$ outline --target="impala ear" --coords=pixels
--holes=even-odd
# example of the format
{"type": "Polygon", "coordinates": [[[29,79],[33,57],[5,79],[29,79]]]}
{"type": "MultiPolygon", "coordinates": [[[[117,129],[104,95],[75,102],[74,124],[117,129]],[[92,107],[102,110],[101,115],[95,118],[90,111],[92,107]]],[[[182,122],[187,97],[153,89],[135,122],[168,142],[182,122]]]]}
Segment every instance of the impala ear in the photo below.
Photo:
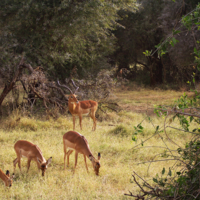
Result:
{"type": "Polygon", "coordinates": [[[46,161],[47,166],[51,163],[52,159],[52,157],[50,157],[47,161],[47,163],[46,161]]]}
{"type": "Polygon", "coordinates": [[[39,164],[43,164],[42,163],[38,157],[37,158],[37,162],[38,160],[39,164]]]}
{"type": "Polygon", "coordinates": [[[6,176],[9,177],[10,177],[10,173],[8,169],[6,172],[6,176]]]}
{"type": "Polygon", "coordinates": [[[100,160],[101,156],[100,152],[99,154],[98,152],[98,160],[100,160]]]}

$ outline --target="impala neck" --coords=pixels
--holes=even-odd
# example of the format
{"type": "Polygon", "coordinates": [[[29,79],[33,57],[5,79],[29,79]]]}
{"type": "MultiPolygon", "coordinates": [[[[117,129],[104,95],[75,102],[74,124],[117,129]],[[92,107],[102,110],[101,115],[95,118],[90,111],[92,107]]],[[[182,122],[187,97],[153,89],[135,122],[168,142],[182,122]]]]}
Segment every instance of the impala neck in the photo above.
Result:
{"type": "Polygon", "coordinates": [[[95,160],[95,158],[90,150],[89,146],[88,144],[86,150],[85,148],[85,153],[84,153],[90,160],[90,157],[93,157],[95,160]]]}
{"type": "Polygon", "coordinates": [[[47,162],[46,161],[42,154],[42,153],[39,147],[36,145],[36,149],[38,150],[37,154],[37,158],[43,163],[47,162]]]}
{"type": "Polygon", "coordinates": [[[73,103],[72,106],[72,110],[74,111],[76,107],[76,103],[73,103]]]}
{"type": "Polygon", "coordinates": [[[6,185],[6,181],[9,179],[4,172],[0,169],[0,177],[4,182],[6,185]]]}

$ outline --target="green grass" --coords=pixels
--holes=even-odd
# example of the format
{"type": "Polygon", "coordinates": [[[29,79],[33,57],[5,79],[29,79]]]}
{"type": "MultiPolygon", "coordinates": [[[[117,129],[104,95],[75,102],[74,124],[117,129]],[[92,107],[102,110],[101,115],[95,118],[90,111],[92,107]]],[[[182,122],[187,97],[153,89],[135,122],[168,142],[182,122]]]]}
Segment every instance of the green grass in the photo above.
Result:
{"type": "MultiPolygon", "coordinates": [[[[134,149],[132,148],[137,145],[154,134],[155,128],[147,121],[143,121],[144,132],[138,135],[138,142],[132,142],[132,134],[134,131],[134,127],[144,119],[145,113],[136,113],[131,110],[129,111],[122,111],[118,114],[114,113],[110,113],[104,121],[97,123],[97,129],[95,132],[91,131],[93,122],[88,118],[83,118],[83,130],[82,132],[76,119],[76,130],[86,137],[89,143],[93,155],[97,158],[97,153],[101,151],[101,161],[100,176],[97,177],[94,173],[91,162],[87,159],[89,169],[89,173],[87,173],[84,162],[83,156],[79,154],[77,169],[73,176],[74,158],[74,152],[70,157],[70,166],[64,172],[63,148],[62,135],[72,129],[72,120],[71,116],[61,117],[57,119],[42,120],[20,116],[19,112],[15,112],[6,119],[1,120],[0,139],[0,168],[5,172],[8,168],[12,174],[13,168],[12,163],[16,156],[13,146],[17,140],[24,139],[32,142],[38,145],[41,149],[45,158],[53,157],[52,162],[43,178],[37,168],[36,164],[33,160],[28,174],[26,172],[27,168],[26,165],[27,161],[24,157],[22,160],[22,173],[16,167],[16,176],[12,187],[6,190],[3,183],[0,179],[0,199],[15,199],[19,200],[24,199],[41,199],[45,200],[53,199],[58,200],[71,199],[75,200],[92,199],[133,199],[123,195],[130,190],[135,194],[138,190],[132,178],[132,171],[137,172],[142,177],[148,180],[160,173],[164,166],[167,170],[174,162],[172,161],[152,163],[148,172],[149,163],[137,165],[141,162],[160,159],[157,155],[164,152],[166,149],[158,148],[152,148],[148,146],[160,146],[165,147],[164,141],[172,149],[178,148],[167,139],[164,133],[157,135],[144,143],[144,147],[140,145],[134,149]],[[20,117],[19,121],[16,120],[20,117]]],[[[167,131],[168,136],[181,146],[192,137],[190,134],[177,131],[169,128],[167,131]]],[[[134,97],[140,94],[129,91],[123,94],[126,99],[134,101],[134,97]]],[[[152,116],[153,123],[155,126],[163,124],[164,118],[156,118],[156,116],[152,116]]],[[[171,125],[179,128],[179,124],[175,121],[171,125]]],[[[146,92],[142,91],[140,101],[144,101],[142,98],[146,92]]],[[[173,102],[172,98],[166,101],[173,102]]],[[[120,102],[124,102],[122,96],[120,102]]],[[[145,94],[149,96],[149,91],[145,94]]]]}

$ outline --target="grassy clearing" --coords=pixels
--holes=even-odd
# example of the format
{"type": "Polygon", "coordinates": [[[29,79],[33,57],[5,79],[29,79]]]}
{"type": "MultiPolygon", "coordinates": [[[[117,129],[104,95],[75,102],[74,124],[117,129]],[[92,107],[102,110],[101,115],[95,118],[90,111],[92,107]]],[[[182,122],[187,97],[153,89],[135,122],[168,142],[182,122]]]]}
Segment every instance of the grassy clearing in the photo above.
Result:
{"type": "MultiPolygon", "coordinates": [[[[156,105],[172,105],[174,101],[178,99],[179,97],[183,95],[183,92],[179,91],[169,90],[163,90],[165,91],[159,90],[141,89],[138,91],[128,91],[124,90],[123,93],[120,89],[115,92],[115,96],[113,96],[113,100],[114,99],[116,98],[118,102],[124,109],[129,110],[135,111],[138,110],[143,110],[143,111],[153,107],[156,105]]],[[[191,96],[195,95],[193,94],[195,93],[187,91],[186,94],[191,97],[191,96]]]]}
{"type": "MultiPolygon", "coordinates": [[[[52,155],[53,160],[46,173],[45,178],[43,178],[39,172],[33,160],[28,175],[26,172],[27,159],[22,159],[22,175],[17,166],[16,173],[16,177],[13,186],[9,189],[5,189],[2,181],[0,181],[0,199],[49,199],[115,199],[132,199],[123,195],[129,191],[136,192],[138,189],[132,180],[132,170],[136,171],[142,178],[149,179],[162,171],[164,166],[167,170],[173,163],[173,161],[154,163],[151,164],[149,169],[149,163],[137,165],[141,162],[160,159],[159,154],[167,150],[159,147],[165,147],[164,141],[171,149],[177,149],[166,137],[164,133],[157,135],[144,143],[143,147],[140,145],[133,150],[133,147],[153,135],[155,130],[151,123],[144,121],[143,125],[145,129],[143,133],[139,135],[137,143],[133,142],[131,138],[135,126],[144,119],[144,115],[130,111],[122,111],[118,114],[110,112],[104,122],[98,122],[96,132],[91,132],[93,122],[88,118],[83,118],[83,131],[80,131],[77,119],[76,124],[76,130],[86,137],[94,156],[97,157],[97,153],[101,151],[101,165],[99,178],[95,175],[89,159],[87,159],[89,169],[89,173],[86,172],[83,156],[79,154],[78,165],[74,176],[72,172],[74,165],[74,152],[70,157],[70,167],[64,172],[63,150],[62,135],[72,129],[72,120],[70,116],[65,117],[61,117],[56,120],[51,119],[44,121],[21,116],[16,112],[5,119],[1,121],[0,138],[0,167],[4,172],[8,169],[12,172],[13,166],[12,161],[17,157],[13,147],[15,142],[20,139],[24,139],[32,142],[38,145],[41,149],[46,160],[52,155]],[[158,146],[153,148],[151,146],[158,146]]],[[[184,146],[185,142],[191,138],[191,135],[169,129],[167,132],[170,138],[174,140],[179,146],[184,146]]],[[[120,103],[124,103],[125,99],[136,101],[135,97],[139,95],[139,93],[130,92],[125,92],[123,98],[119,99],[120,103]]],[[[152,116],[153,125],[158,125],[163,124],[164,119],[152,116]]],[[[144,90],[140,95],[140,101],[143,102],[142,96],[145,96],[144,90]]],[[[166,101],[173,102],[174,94],[166,101]]],[[[172,126],[179,127],[178,122],[173,122],[172,126]]],[[[146,95],[150,95],[147,90],[146,95]]],[[[161,92],[161,96],[165,94],[161,92]]]]}

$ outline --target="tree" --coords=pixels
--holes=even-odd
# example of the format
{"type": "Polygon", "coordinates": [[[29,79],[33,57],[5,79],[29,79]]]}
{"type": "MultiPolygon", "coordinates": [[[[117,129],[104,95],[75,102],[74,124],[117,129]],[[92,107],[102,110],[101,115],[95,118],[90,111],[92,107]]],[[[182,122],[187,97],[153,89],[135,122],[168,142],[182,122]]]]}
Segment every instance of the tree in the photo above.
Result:
{"type": "Polygon", "coordinates": [[[93,71],[97,74],[100,69],[108,67],[106,56],[111,53],[114,49],[115,38],[111,31],[117,26],[116,20],[120,18],[116,12],[121,9],[128,9],[134,11],[137,7],[136,0],[119,0],[112,2],[108,0],[100,0],[94,1],[88,0],[84,1],[80,0],[42,0],[14,0],[2,0],[0,3],[0,60],[1,64],[0,71],[0,77],[4,80],[5,86],[0,105],[8,92],[12,90],[16,82],[18,81],[22,71],[17,67],[20,62],[22,55],[25,59],[26,64],[34,67],[42,66],[49,79],[54,80],[58,77],[62,79],[70,76],[72,69],[77,69],[77,73],[81,76],[88,75],[87,70],[93,71]],[[16,72],[19,72],[16,79],[14,79],[16,72]],[[12,82],[11,87],[7,87],[12,82]]]}
{"type": "MultiPolygon", "coordinates": [[[[199,190],[200,176],[200,161],[199,157],[200,145],[200,139],[199,135],[200,131],[199,126],[200,120],[199,109],[200,97],[199,92],[195,90],[195,95],[191,100],[184,94],[179,100],[175,101],[173,106],[160,106],[154,111],[159,117],[161,112],[165,117],[163,127],[161,129],[159,125],[155,127],[155,135],[163,133],[167,139],[176,146],[178,146],[178,149],[172,153],[172,149],[170,149],[163,139],[162,139],[165,144],[166,151],[160,156],[167,159],[176,161],[172,168],[169,168],[168,174],[165,173],[167,169],[163,168],[160,176],[158,175],[152,179],[155,184],[150,184],[145,180],[141,178],[138,174],[134,172],[133,177],[134,181],[141,190],[141,194],[136,194],[130,193],[126,195],[140,199],[145,199],[148,195],[148,199],[172,199],[176,200],[181,199],[186,200],[199,199],[200,194],[199,190]],[[193,136],[190,141],[185,144],[185,148],[178,145],[168,136],[167,132],[168,128],[176,129],[177,132],[182,131],[193,134],[193,136]],[[177,118],[182,128],[173,127],[170,123],[177,118]],[[135,178],[139,177],[143,184],[135,178]],[[194,121],[194,128],[191,126],[194,121]],[[176,169],[173,174],[172,169],[176,169]]],[[[200,9],[200,5],[197,5],[195,9],[191,11],[189,15],[183,16],[181,21],[188,31],[192,31],[199,30],[200,9]]],[[[173,37],[174,32],[170,37],[159,45],[159,54],[161,55],[166,52],[166,46],[170,44],[173,46],[176,41],[173,37]]],[[[200,70],[200,57],[199,42],[197,41],[198,45],[194,48],[195,62],[197,66],[197,70],[200,70]]],[[[143,131],[141,123],[135,128],[135,132],[133,136],[133,140],[136,140],[137,134],[143,131]]],[[[195,85],[195,74],[193,74],[193,82],[195,85]]],[[[150,117],[147,118],[151,121],[150,117]]]]}
{"type": "Polygon", "coordinates": [[[185,28],[181,26],[181,16],[190,12],[195,6],[198,1],[194,0],[191,1],[187,0],[182,1],[182,0],[173,1],[169,0],[161,0],[157,1],[149,0],[140,0],[141,6],[137,13],[132,13],[124,11],[119,12],[122,16],[127,15],[128,17],[119,21],[125,28],[118,28],[114,33],[118,39],[118,44],[120,48],[116,50],[113,56],[114,62],[118,64],[119,68],[125,67],[131,70],[135,81],[142,77],[137,78],[137,74],[142,71],[142,75],[148,80],[148,84],[153,86],[157,84],[168,83],[179,84],[187,80],[191,73],[192,68],[187,66],[190,64],[192,66],[194,62],[193,48],[197,45],[194,39],[198,40],[199,36],[197,29],[192,32],[188,32],[185,28]],[[181,33],[175,37],[177,43],[172,44],[176,46],[173,48],[168,47],[164,56],[160,57],[157,52],[158,44],[170,36],[172,28],[173,30],[181,27],[181,33]],[[184,36],[187,33],[187,37],[184,36]]]}
{"type": "Polygon", "coordinates": [[[162,73],[162,69],[160,66],[160,62],[157,58],[156,55],[148,60],[143,53],[146,49],[152,49],[155,44],[159,43],[162,37],[162,30],[158,27],[156,18],[157,19],[160,13],[163,8],[163,0],[155,1],[150,0],[146,1],[143,1],[138,1],[142,4],[138,12],[134,13],[124,11],[118,12],[122,15],[120,16],[129,15],[119,22],[125,27],[119,28],[114,32],[118,40],[118,44],[120,47],[114,54],[115,61],[119,64],[119,68],[125,67],[129,69],[130,65],[140,65],[145,69],[143,70],[149,74],[149,81],[153,86],[157,81],[158,83],[162,82],[162,76],[159,76],[153,72],[155,71],[159,74],[162,73]]]}
{"type": "Polygon", "coordinates": [[[59,74],[63,78],[69,75],[69,71],[76,65],[80,71],[81,75],[86,70],[90,68],[94,70],[99,68],[101,63],[109,53],[113,52],[115,39],[113,34],[111,32],[116,26],[115,20],[119,18],[116,12],[120,9],[129,9],[133,10],[136,8],[136,4],[135,0],[125,0],[127,1],[118,0],[113,2],[101,0],[94,1],[86,0],[88,1],[76,0],[72,1],[68,0],[44,0],[42,1],[38,0],[34,1],[30,0],[18,0],[14,1],[10,0],[2,0],[0,3],[0,45],[1,47],[0,52],[1,69],[13,64],[19,63],[18,57],[22,54],[26,57],[28,62],[34,66],[42,65],[47,70],[49,74],[54,76],[59,74]]]}

